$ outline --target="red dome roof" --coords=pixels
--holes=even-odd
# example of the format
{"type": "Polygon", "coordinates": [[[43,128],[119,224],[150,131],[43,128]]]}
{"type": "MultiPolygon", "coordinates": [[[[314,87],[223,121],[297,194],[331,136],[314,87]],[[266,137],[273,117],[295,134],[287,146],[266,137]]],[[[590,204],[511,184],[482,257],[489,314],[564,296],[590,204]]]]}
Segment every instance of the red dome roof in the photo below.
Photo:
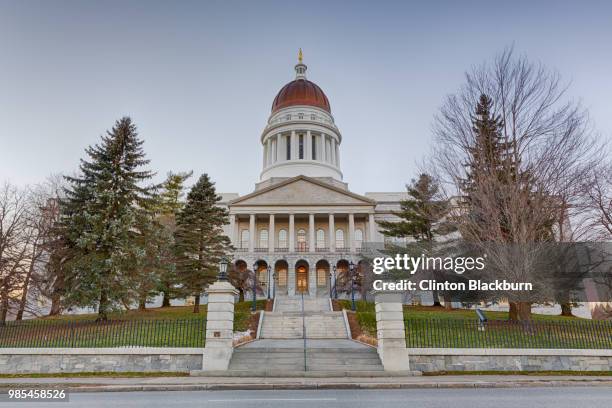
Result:
{"type": "Polygon", "coordinates": [[[287,84],[279,91],[272,104],[272,113],[289,106],[304,105],[317,107],[325,110],[331,114],[331,110],[329,100],[319,86],[312,82],[303,78],[299,78],[287,84]]]}

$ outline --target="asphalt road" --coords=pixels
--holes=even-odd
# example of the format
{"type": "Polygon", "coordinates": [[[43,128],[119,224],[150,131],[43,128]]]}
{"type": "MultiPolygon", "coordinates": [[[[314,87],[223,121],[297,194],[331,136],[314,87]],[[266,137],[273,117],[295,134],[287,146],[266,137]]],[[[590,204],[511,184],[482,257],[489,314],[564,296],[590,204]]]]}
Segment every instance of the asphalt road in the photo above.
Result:
{"type": "Polygon", "coordinates": [[[102,407],[121,408],[125,407],[168,408],[174,407],[255,408],[319,407],[332,408],[338,407],[355,408],[389,408],[396,407],[409,408],[413,407],[424,408],[547,408],[612,408],[612,387],[596,387],[554,388],[451,389],[363,390],[303,390],[249,391],[131,392],[81,393],[70,394],[70,403],[19,402],[0,402],[0,407],[33,408],[52,407],[50,408],[73,407],[97,408],[102,407]]]}

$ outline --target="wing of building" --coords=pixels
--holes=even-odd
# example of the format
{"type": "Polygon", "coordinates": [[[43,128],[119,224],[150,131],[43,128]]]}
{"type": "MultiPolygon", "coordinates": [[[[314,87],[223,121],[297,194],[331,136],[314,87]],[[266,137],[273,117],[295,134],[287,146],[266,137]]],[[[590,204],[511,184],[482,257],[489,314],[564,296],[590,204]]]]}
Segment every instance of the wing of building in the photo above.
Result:
{"type": "Polygon", "coordinates": [[[307,67],[301,60],[295,67],[295,79],[282,87],[274,99],[269,118],[260,138],[263,152],[261,177],[251,193],[240,197],[236,194],[222,194],[222,204],[229,208],[230,222],[226,229],[235,250],[232,255],[235,268],[258,269],[258,281],[265,287],[274,288],[273,293],[290,295],[305,293],[315,296],[328,296],[336,275],[340,277],[348,268],[350,262],[359,263],[360,248],[366,242],[383,242],[383,237],[377,227],[377,220],[394,218],[392,212],[399,209],[399,201],[405,198],[406,193],[368,193],[361,195],[350,191],[341,171],[341,148],[343,137],[335,122],[328,97],[319,86],[306,78],[307,67]]]}

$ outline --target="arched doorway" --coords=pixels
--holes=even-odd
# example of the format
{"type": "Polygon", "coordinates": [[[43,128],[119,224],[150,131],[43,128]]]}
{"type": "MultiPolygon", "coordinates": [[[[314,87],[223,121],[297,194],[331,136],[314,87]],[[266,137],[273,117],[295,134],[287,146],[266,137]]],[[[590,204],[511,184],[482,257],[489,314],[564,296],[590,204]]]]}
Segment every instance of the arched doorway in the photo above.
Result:
{"type": "Polygon", "coordinates": [[[268,272],[268,265],[266,261],[259,259],[254,265],[256,273],[256,287],[258,295],[267,296],[268,292],[268,286],[269,281],[268,272]]]}
{"type": "Polygon", "coordinates": [[[336,267],[336,286],[335,290],[339,293],[347,293],[350,289],[349,263],[347,260],[342,259],[337,262],[336,267]]]}
{"type": "Polygon", "coordinates": [[[330,286],[330,281],[329,277],[330,267],[328,260],[319,260],[316,264],[316,275],[317,295],[324,295],[329,294],[330,286]]]}
{"type": "Polygon", "coordinates": [[[288,277],[288,263],[284,260],[278,260],[275,264],[275,272],[276,286],[275,293],[287,295],[288,277]]]}
{"type": "Polygon", "coordinates": [[[308,294],[309,286],[308,281],[309,265],[305,260],[301,260],[296,263],[295,267],[296,279],[296,293],[301,293],[308,294]]]}

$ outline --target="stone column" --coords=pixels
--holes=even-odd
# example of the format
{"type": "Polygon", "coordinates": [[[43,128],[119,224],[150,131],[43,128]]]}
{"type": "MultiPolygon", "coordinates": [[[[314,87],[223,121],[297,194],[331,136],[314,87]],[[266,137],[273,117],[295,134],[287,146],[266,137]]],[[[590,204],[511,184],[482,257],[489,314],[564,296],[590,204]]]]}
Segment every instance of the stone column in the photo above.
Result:
{"type": "Polygon", "coordinates": [[[354,216],[353,212],[348,214],[349,224],[349,243],[350,253],[354,253],[356,249],[355,240],[355,227],[354,216]]]}
{"type": "Polygon", "coordinates": [[[320,137],[321,143],[320,142],[321,148],[321,155],[319,160],[323,162],[326,162],[326,135],[322,133],[321,133],[320,137]]]}
{"type": "Polygon", "coordinates": [[[340,162],[339,145],[337,142],[335,145],[335,154],[336,166],[339,167],[340,167],[340,162]]]}
{"type": "Polygon", "coordinates": [[[315,242],[316,244],[315,231],[315,215],[313,214],[309,214],[309,251],[312,252],[316,252],[316,247],[315,242]]]}
{"type": "Polygon", "coordinates": [[[298,152],[297,145],[297,140],[296,133],[295,131],[291,131],[291,160],[296,160],[297,158],[297,150],[298,152]]]}
{"type": "Polygon", "coordinates": [[[268,241],[269,253],[273,253],[275,249],[275,219],[274,214],[270,214],[269,217],[268,241]]]}
{"type": "Polygon", "coordinates": [[[375,214],[371,213],[368,215],[369,225],[369,232],[368,241],[370,242],[374,242],[375,240],[376,228],[376,224],[374,219],[374,215],[375,214]]]}
{"type": "Polygon", "coordinates": [[[234,300],[238,292],[228,281],[215,281],[207,290],[208,297],[206,333],[206,342],[203,355],[203,371],[223,371],[228,369],[229,364],[233,351],[233,343],[234,300]]]}
{"type": "Polygon", "coordinates": [[[267,165],[269,166],[273,163],[272,140],[270,137],[268,137],[267,142],[267,157],[268,157],[267,161],[267,165]]]}
{"type": "Polygon", "coordinates": [[[290,214],[289,217],[289,233],[288,231],[289,237],[289,246],[288,250],[290,253],[295,252],[295,235],[294,214],[290,214]]]}
{"type": "Polygon", "coordinates": [[[265,143],[263,143],[263,167],[265,168],[267,165],[267,144],[265,143]]]}
{"type": "Polygon", "coordinates": [[[255,214],[250,214],[249,225],[249,252],[254,252],[255,244],[255,214]]]}
{"type": "Polygon", "coordinates": [[[312,137],[311,132],[309,129],[306,134],[305,141],[305,154],[304,159],[308,160],[312,160],[312,137]]]}
{"type": "Polygon", "coordinates": [[[229,238],[232,245],[237,246],[236,239],[236,233],[235,229],[236,225],[235,218],[236,218],[234,214],[230,214],[229,217],[229,238]]]}
{"type": "Polygon", "coordinates": [[[409,371],[409,357],[406,342],[403,314],[402,295],[400,292],[394,292],[374,291],[378,345],[377,349],[385,371],[409,371]]]}
{"type": "Polygon", "coordinates": [[[335,144],[335,139],[332,137],[330,137],[330,161],[332,165],[336,165],[336,161],[335,157],[336,153],[335,144]]]}
{"type": "Polygon", "coordinates": [[[329,248],[330,252],[335,252],[335,231],[334,218],[334,214],[330,212],[329,217],[328,229],[329,235],[329,248]]]}

